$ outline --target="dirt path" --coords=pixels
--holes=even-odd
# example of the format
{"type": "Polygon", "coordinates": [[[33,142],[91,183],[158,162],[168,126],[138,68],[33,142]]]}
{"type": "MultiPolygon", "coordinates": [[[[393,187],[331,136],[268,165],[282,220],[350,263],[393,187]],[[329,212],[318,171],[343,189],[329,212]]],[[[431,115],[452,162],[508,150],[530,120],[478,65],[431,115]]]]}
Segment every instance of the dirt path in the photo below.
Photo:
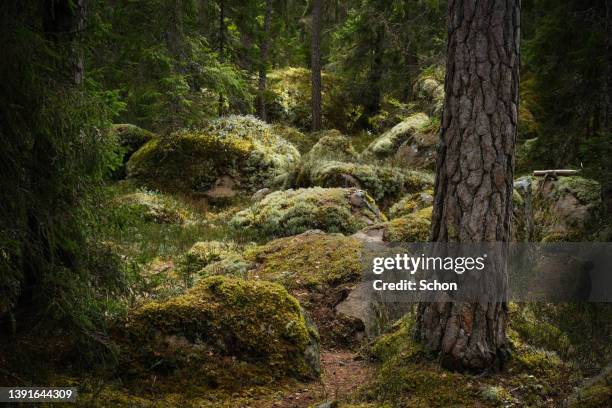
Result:
{"type": "Polygon", "coordinates": [[[354,392],[360,385],[364,384],[371,372],[372,367],[362,360],[355,360],[355,353],[345,350],[322,350],[321,354],[322,376],[320,382],[305,384],[289,394],[284,396],[283,400],[274,404],[273,407],[284,408],[299,408],[306,407],[313,404],[336,400],[340,401],[344,400],[354,392]]]}

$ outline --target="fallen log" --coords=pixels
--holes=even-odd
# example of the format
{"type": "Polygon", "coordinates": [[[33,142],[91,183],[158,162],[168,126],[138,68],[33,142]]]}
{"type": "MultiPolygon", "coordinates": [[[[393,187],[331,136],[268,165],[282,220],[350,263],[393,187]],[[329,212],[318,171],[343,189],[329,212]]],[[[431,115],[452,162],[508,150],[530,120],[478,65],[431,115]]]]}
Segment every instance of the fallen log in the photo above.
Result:
{"type": "Polygon", "coordinates": [[[536,177],[554,177],[567,176],[571,176],[579,174],[579,170],[563,169],[556,169],[554,170],[537,170],[533,171],[533,176],[536,177]]]}

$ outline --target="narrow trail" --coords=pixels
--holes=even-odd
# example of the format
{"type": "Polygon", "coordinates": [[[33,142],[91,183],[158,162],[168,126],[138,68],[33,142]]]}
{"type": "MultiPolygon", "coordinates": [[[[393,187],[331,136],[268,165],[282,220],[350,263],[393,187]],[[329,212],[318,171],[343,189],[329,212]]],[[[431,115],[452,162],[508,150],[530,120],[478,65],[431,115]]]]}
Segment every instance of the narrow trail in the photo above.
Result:
{"type": "Polygon", "coordinates": [[[340,401],[344,400],[354,392],[360,386],[365,383],[372,370],[372,366],[365,361],[360,359],[355,359],[356,354],[349,350],[321,350],[321,356],[322,376],[319,382],[307,384],[284,396],[282,400],[275,403],[271,406],[281,408],[300,408],[307,407],[314,404],[337,400],[340,401]]]}

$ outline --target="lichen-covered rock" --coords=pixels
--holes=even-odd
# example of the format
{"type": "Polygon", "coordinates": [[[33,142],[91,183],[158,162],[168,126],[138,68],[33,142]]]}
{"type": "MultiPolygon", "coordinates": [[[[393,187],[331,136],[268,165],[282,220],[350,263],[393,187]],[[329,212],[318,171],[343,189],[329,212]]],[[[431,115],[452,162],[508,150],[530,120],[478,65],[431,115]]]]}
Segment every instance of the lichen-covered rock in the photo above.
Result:
{"type": "Polygon", "coordinates": [[[302,379],[318,378],[320,371],[317,332],[304,315],[299,304],[281,285],[260,281],[249,281],[221,276],[215,276],[203,280],[185,294],[162,302],[150,302],[136,309],[130,316],[122,332],[124,344],[130,349],[129,373],[136,376],[149,375],[151,370],[159,375],[180,378],[190,378],[192,382],[213,387],[232,388],[247,384],[262,384],[287,376],[302,379]]]}
{"type": "Polygon", "coordinates": [[[433,205],[433,189],[427,189],[427,190],[406,195],[406,196],[392,206],[389,210],[389,218],[392,219],[412,214],[422,209],[433,205]]]}
{"type": "Polygon", "coordinates": [[[383,206],[404,194],[419,191],[433,186],[434,178],[430,173],[408,170],[396,167],[334,161],[319,161],[307,163],[301,167],[296,182],[299,186],[344,187],[353,187],[364,190],[383,206]]]}
{"type": "Polygon", "coordinates": [[[519,225],[525,232],[516,236],[518,240],[551,242],[558,241],[587,241],[596,230],[602,211],[601,188],[598,182],[578,176],[572,176],[555,179],[527,177],[520,178],[515,183],[515,188],[521,197],[514,198],[515,204],[519,204],[518,209],[523,212],[515,215],[519,225]]]}
{"type": "Polygon", "coordinates": [[[318,229],[328,232],[352,233],[364,227],[381,221],[385,217],[380,212],[373,199],[363,191],[352,188],[315,188],[278,191],[268,195],[248,208],[236,214],[230,221],[230,225],[244,234],[251,235],[260,239],[264,237],[279,237],[293,235],[312,229],[318,229]]]}
{"type": "Polygon", "coordinates": [[[363,243],[358,239],[337,234],[327,234],[321,231],[313,230],[294,236],[273,240],[264,245],[248,249],[244,256],[255,265],[248,273],[249,278],[267,280],[281,283],[296,297],[313,318],[319,328],[323,344],[338,346],[354,344],[362,337],[365,327],[358,320],[335,312],[334,306],[339,303],[360,279],[362,271],[361,259],[363,243]]]}
{"type": "Polygon", "coordinates": [[[402,157],[404,160],[424,164],[420,167],[430,167],[430,163],[435,163],[435,157],[431,151],[435,151],[436,140],[435,129],[432,129],[432,122],[429,116],[423,113],[418,113],[409,117],[396,125],[373,141],[361,154],[361,158],[365,160],[378,159],[385,159],[395,157],[402,157]],[[427,149],[414,151],[413,145],[427,147],[427,149]]]}
{"type": "Polygon", "coordinates": [[[123,208],[123,210],[128,212],[136,217],[142,217],[145,221],[163,224],[181,224],[197,222],[195,215],[182,203],[171,196],[143,189],[139,191],[119,196],[114,200],[113,204],[123,208]]]}
{"type": "Polygon", "coordinates": [[[127,164],[128,177],[163,190],[178,191],[185,193],[202,193],[214,199],[232,197],[236,191],[254,191],[263,187],[282,184],[287,174],[299,162],[300,154],[294,146],[273,132],[271,126],[249,116],[230,116],[213,121],[205,128],[197,130],[181,130],[167,137],[151,140],[135,153],[127,164]]]}
{"type": "MultiPolygon", "coordinates": [[[[301,130],[309,130],[312,122],[311,93],[311,71],[305,68],[288,67],[274,70],[268,73],[268,94],[267,111],[270,121],[279,122],[291,125],[301,130]]],[[[349,102],[343,97],[341,92],[335,92],[340,88],[341,78],[327,72],[322,72],[322,119],[324,128],[336,128],[344,130],[350,121],[350,114],[351,108],[349,102]]]]}
{"type": "Polygon", "coordinates": [[[314,138],[319,140],[304,157],[304,161],[334,160],[341,161],[353,161],[357,159],[358,154],[352,145],[350,139],[334,129],[317,132],[312,134],[314,138]]]}

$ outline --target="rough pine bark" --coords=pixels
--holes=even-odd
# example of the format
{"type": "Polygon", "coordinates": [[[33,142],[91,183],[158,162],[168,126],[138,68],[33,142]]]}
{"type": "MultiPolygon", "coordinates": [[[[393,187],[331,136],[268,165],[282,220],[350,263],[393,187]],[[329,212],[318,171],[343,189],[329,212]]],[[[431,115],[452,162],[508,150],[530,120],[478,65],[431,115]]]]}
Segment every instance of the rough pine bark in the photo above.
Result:
{"type": "Polygon", "coordinates": [[[264,19],[263,36],[260,48],[260,62],[258,84],[258,103],[257,112],[260,119],[266,122],[267,118],[265,104],[266,76],[266,68],[268,60],[269,44],[271,20],[273,9],[273,5],[272,0],[266,0],[266,6],[264,19]]]}
{"type": "MultiPolygon", "coordinates": [[[[450,0],[449,5],[448,38],[444,111],[441,126],[431,237],[433,242],[507,242],[510,236],[512,204],[514,152],[517,126],[519,72],[520,0],[450,0]]],[[[438,355],[442,366],[450,369],[479,371],[500,367],[506,358],[508,350],[506,335],[507,304],[493,300],[479,303],[453,302],[452,301],[419,304],[415,335],[428,350],[438,355]]],[[[504,262],[492,262],[492,268],[484,275],[482,284],[493,291],[501,289],[505,293],[506,270],[504,262]]]]}
{"type": "Polygon", "coordinates": [[[321,126],[321,68],[320,45],[321,18],[322,12],[322,0],[313,0],[312,19],[312,31],[311,54],[311,92],[312,114],[312,131],[320,130],[321,126]]]}

